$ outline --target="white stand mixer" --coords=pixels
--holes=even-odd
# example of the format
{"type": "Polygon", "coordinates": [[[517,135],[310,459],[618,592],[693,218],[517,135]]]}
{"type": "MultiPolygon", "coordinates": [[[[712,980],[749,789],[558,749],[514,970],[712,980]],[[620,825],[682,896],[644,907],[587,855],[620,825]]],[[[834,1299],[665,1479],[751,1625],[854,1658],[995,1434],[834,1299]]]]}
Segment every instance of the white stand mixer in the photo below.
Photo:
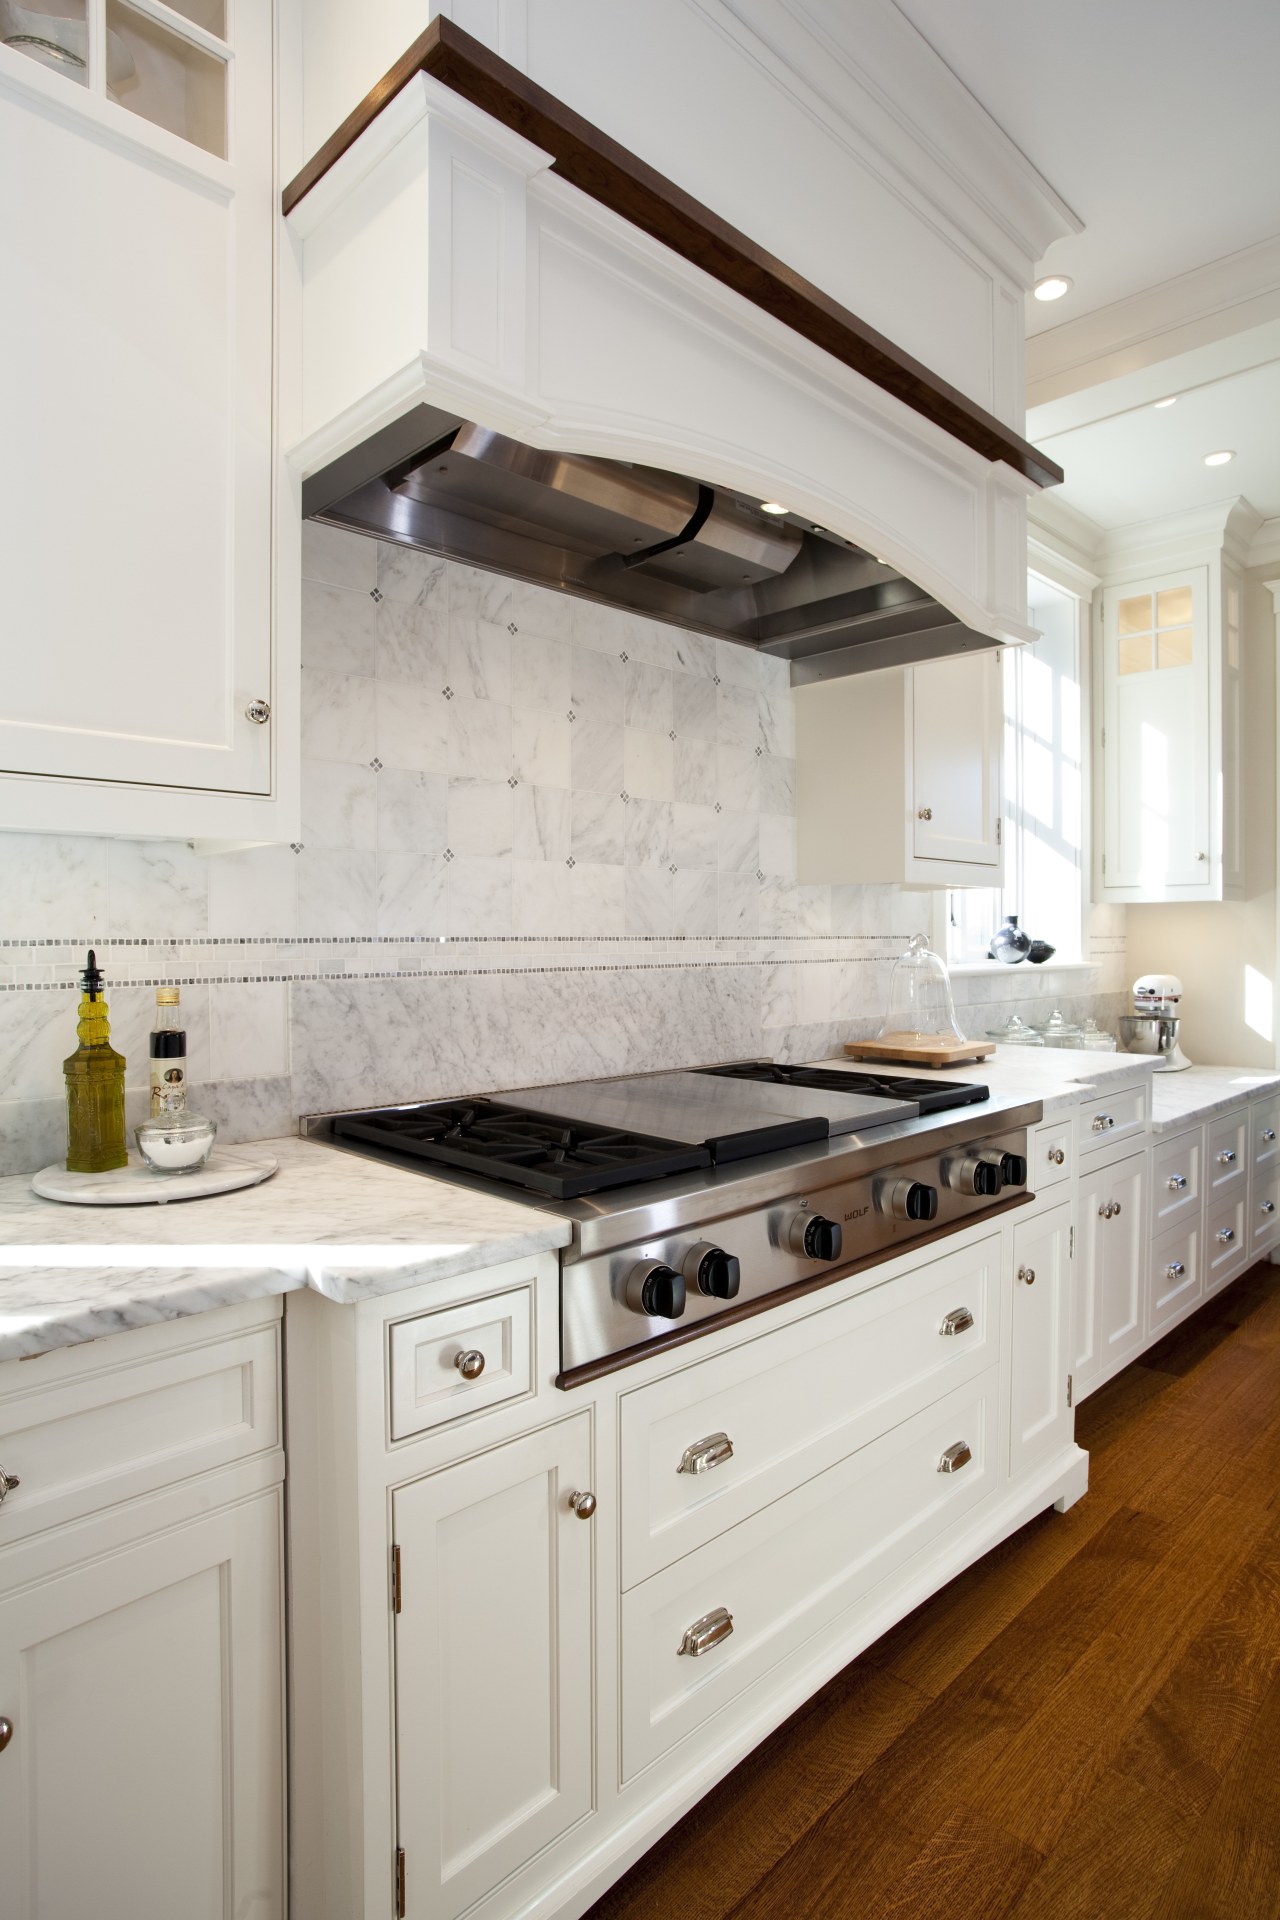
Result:
{"type": "Polygon", "coordinates": [[[1125,1052],[1157,1057],[1157,1070],[1180,1071],[1192,1065],[1182,1050],[1178,1038],[1180,1020],[1179,1009],[1183,988],[1181,980],[1172,974],[1155,973],[1142,976],[1134,982],[1132,990],[1134,1011],[1119,1020],[1120,1039],[1125,1052]]]}

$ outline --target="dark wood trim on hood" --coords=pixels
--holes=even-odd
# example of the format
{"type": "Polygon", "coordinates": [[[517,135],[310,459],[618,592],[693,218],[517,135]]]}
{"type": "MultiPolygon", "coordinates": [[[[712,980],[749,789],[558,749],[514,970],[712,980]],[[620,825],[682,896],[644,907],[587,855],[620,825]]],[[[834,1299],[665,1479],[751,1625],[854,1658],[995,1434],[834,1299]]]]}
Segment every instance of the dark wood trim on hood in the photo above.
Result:
{"type": "Polygon", "coordinates": [[[419,71],[430,75],[553,157],[554,172],[842,362],[992,462],[1004,462],[1039,487],[1057,485],[1065,476],[1058,465],[821,290],[551,95],[448,19],[437,16],[283,191],[282,208],[286,216],[347,150],[383,108],[419,71]]]}

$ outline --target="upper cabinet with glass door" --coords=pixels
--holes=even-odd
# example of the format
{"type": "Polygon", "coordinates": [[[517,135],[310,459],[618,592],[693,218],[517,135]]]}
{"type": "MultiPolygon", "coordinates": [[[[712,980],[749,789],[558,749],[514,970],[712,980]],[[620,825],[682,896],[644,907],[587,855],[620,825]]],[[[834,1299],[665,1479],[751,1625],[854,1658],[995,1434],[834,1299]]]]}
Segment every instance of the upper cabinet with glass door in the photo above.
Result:
{"type": "Polygon", "coordinates": [[[1214,900],[1238,896],[1242,884],[1239,823],[1240,651],[1240,585],[1218,559],[1166,575],[1115,583],[1103,590],[1096,696],[1100,777],[1099,897],[1116,901],[1214,900]]]}
{"type": "Polygon", "coordinates": [[[295,627],[276,597],[272,543],[280,534],[273,462],[276,0],[0,0],[0,173],[8,184],[0,219],[10,299],[1,385],[5,458],[0,465],[0,624],[12,638],[0,711],[0,828],[231,840],[296,837],[296,676],[278,654],[277,631],[295,627]]]}

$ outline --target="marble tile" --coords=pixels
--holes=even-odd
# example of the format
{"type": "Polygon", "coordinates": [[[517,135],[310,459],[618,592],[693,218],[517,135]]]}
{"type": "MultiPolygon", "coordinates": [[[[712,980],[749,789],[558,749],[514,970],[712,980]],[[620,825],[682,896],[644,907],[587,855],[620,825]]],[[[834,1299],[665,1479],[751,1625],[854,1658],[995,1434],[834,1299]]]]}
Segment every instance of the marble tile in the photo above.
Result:
{"type": "Polygon", "coordinates": [[[752,873],[720,872],[716,881],[717,905],[717,932],[722,935],[753,935],[757,932],[759,886],[752,873]]]}
{"type": "Polygon", "coordinates": [[[760,762],[750,748],[719,745],[716,749],[716,783],[717,797],[723,807],[740,811],[755,810],[760,804],[760,762]]]}
{"type": "MultiPolygon", "coordinates": [[[[64,1097],[63,1061],[76,1050],[78,992],[67,991],[0,992],[0,1103],[42,1101],[64,1097]]],[[[107,965],[106,996],[114,1020],[115,987],[107,965]]]]}
{"type": "Polygon", "coordinates": [[[55,1099],[0,1101],[0,1175],[30,1174],[46,1166],[65,1162],[67,1139],[66,1100],[63,1096],[55,1099]]]}
{"type": "Polygon", "coordinates": [[[508,643],[507,653],[509,662],[510,625],[515,621],[515,602],[517,583],[508,577],[456,562],[448,564],[449,588],[450,639],[466,643],[481,633],[504,636],[508,643]]]}
{"type": "Polygon", "coordinates": [[[713,679],[696,677],[686,674],[675,674],[673,678],[673,727],[679,740],[696,740],[713,744],[717,734],[717,702],[718,690],[713,679]]]}
{"type": "Polygon", "coordinates": [[[513,849],[517,861],[564,862],[572,852],[572,834],[571,795],[568,789],[522,784],[515,789],[513,797],[513,849]]]}
{"type": "Polygon", "coordinates": [[[766,966],[761,971],[761,1023],[766,1032],[795,1026],[797,1019],[797,969],[793,964],[783,963],[766,966]]]}
{"type": "Polygon", "coordinates": [[[716,647],[717,669],[722,685],[745,687],[755,692],[760,687],[760,675],[757,655],[753,647],[726,640],[717,640],[716,647]]]}
{"type": "Polygon", "coordinates": [[[373,675],[376,661],[376,605],[367,591],[357,591],[304,580],[302,588],[302,619],[301,644],[303,665],[331,672],[373,675]]]}
{"type": "Polygon", "coordinates": [[[794,704],[788,685],[781,688],[762,689],[758,696],[758,743],[769,753],[782,756],[793,756],[795,751],[794,718],[794,704]]]}
{"type": "Polygon", "coordinates": [[[573,629],[574,598],[566,593],[515,580],[512,584],[511,616],[521,640],[513,644],[513,658],[517,645],[531,638],[569,642],[573,629]]]}
{"type": "Polygon", "coordinates": [[[760,889],[759,910],[760,932],[792,936],[805,935],[824,935],[830,932],[830,890],[825,887],[798,884],[774,878],[766,878],[760,889]]]}
{"type": "Polygon", "coordinates": [[[766,752],[759,761],[759,803],[762,811],[780,814],[795,814],[795,759],[766,752]]]}
{"type": "Polygon", "coordinates": [[[626,690],[626,665],[618,653],[606,653],[575,642],[571,657],[570,706],[579,717],[619,723],[624,721],[626,690]]]}
{"type": "Polygon", "coordinates": [[[216,983],[209,989],[210,1071],[211,1081],[279,1080],[289,1075],[288,987],[284,982],[216,983]]]}
{"type": "Polygon", "coordinates": [[[290,847],[268,846],[214,856],[208,860],[209,908],[209,933],[216,937],[281,938],[297,933],[297,891],[296,856],[290,847]]]}
{"type": "Polygon", "coordinates": [[[791,668],[789,660],[761,653],[757,657],[757,673],[761,690],[765,693],[790,695],[791,687],[791,668]]]}
{"type": "Polygon", "coordinates": [[[423,603],[386,600],[376,610],[376,670],[379,678],[401,682],[414,680],[440,695],[450,679],[450,649],[446,598],[442,591],[423,603]]]}
{"type": "Polygon", "coordinates": [[[511,667],[512,637],[505,629],[486,625],[460,625],[451,611],[450,626],[449,681],[455,693],[483,701],[510,705],[512,684],[511,667]]]}
{"type": "Polygon", "coordinates": [[[294,1099],[299,1111],[310,1112],[404,1100],[443,1097],[518,1085],[512,1051],[511,999],[507,977],[464,975],[352,983],[300,982],[293,989],[294,1049],[294,1099]]]}
{"type": "Polygon", "coordinates": [[[679,732],[673,746],[673,798],[687,804],[713,806],[717,799],[716,772],[716,750],[713,742],[687,738],[679,732]]]}
{"type": "Polygon", "coordinates": [[[622,934],[625,930],[625,897],[624,868],[620,865],[579,863],[571,870],[570,901],[570,928],[576,935],[602,937],[622,934]]]}
{"type": "Polygon", "coordinates": [[[795,879],[797,854],[794,816],[763,813],[759,817],[759,844],[760,868],[767,875],[790,880],[795,879]]]}
{"type": "Polygon", "coordinates": [[[515,935],[536,936],[561,936],[568,927],[572,910],[572,870],[561,862],[516,858],[512,864],[512,930],[515,935]]]}
{"type": "Polygon", "coordinates": [[[715,868],[718,860],[718,818],[712,805],[694,805],[678,800],[672,806],[672,861],[680,868],[715,868]]]}
{"type": "Polygon", "coordinates": [[[377,777],[378,851],[429,855],[442,854],[449,841],[451,784],[443,774],[384,767],[377,777]]]}
{"type": "Polygon", "coordinates": [[[572,603],[572,634],[575,651],[583,649],[604,653],[617,659],[624,650],[630,651],[628,642],[632,636],[632,616],[622,610],[575,598],[572,603]]]}
{"type": "Polygon", "coordinates": [[[298,857],[298,932],[302,935],[368,935],[376,932],[376,857],[371,851],[316,849],[304,847],[298,857]]]}
{"type": "Polygon", "coordinates": [[[568,639],[545,638],[522,629],[511,645],[511,697],[514,708],[543,707],[565,716],[571,703],[572,649],[568,639]]]}
{"type": "Polygon", "coordinates": [[[617,795],[625,785],[624,759],[624,729],[621,722],[603,718],[593,713],[581,713],[572,725],[571,750],[572,789],[602,791],[617,795]]]}
{"type": "Polygon", "coordinates": [[[673,834],[672,803],[668,801],[631,798],[625,809],[624,844],[624,859],[627,866],[661,867],[664,871],[673,862],[673,834]]]}
{"type": "Polygon", "coordinates": [[[100,936],[107,930],[108,852],[110,841],[86,836],[0,833],[0,935],[9,939],[100,936]]]}
{"type": "Polygon", "coordinates": [[[110,841],[108,849],[108,930],[115,937],[147,937],[206,934],[208,927],[208,868],[206,860],[180,841],[110,841]]]}
{"type": "Polygon", "coordinates": [[[446,887],[448,867],[442,856],[407,852],[380,852],[377,862],[377,930],[381,936],[446,936],[448,924],[446,887]]]}
{"type": "Polygon", "coordinates": [[[448,565],[440,556],[387,542],[380,542],[377,547],[378,563],[377,585],[386,602],[427,606],[435,605],[448,606],[448,565]]]}
{"type": "Polygon", "coordinates": [[[377,833],[376,775],[372,767],[304,758],[302,765],[302,840],[305,847],[371,851],[376,847],[377,833]]]}
{"type": "Polygon", "coordinates": [[[717,864],[721,873],[749,874],[754,881],[759,865],[759,843],[758,816],[753,812],[738,812],[725,808],[717,815],[717,864]]]}
{"type": "Polygon", "coordinates": [[[760,697],[755,687],[742,687],[723,683],[716,689],[716,738],[721,746],[751,750],[762,743],[760,729],[760,697]]]}
{"type": "Polygon", "coordinates": [[[255,1074],[240,1080],[210,1082],[201,1092],[202,1110],[218,1123],[218,1140],[225,1146],[278,1138],[295,1132],[297,1115],[294,1108],[292,1085],[289,1078],[263,1078],[255,1074]]]}
{"type": "Polygon", "coordinates": [[[625,859],[626,807],[618,794],[576,789],[572,793],[571,809],[572,829],[572,855],[576,862],[620,867],[625,859]]]}
{"type": "Polygon", "coordinates": [[[624,780],[627,792],[644,798],[671,799],[673,795],[673,743],[666,733],[658,733],[627,727],[624,731],[624,780]]]}
{"type": "Polygon", "coordinates": [[[448,784],[448,816],[447,843],[455,855],[489,858],[512,854],[514,816],[512,789],[504,782],[452,778],[448,784]]]}
{"type": "Polygon", "coordinates": [[[685,937],[709,937],[717,934],[717,882],[715,872],[704,869],[678,869],[673,878],[673,934],[685,937]]]}
{"type": "Polygon", "coordinates": [[[493,936],[510,934],[512,911],[512,863],[509,857],[493,858],[456,857],[448,866],[447,899],[449,930],[452,935],[493,936]]]}
{"type": "Polygon", "coordinates": [[[667,866],[631,866],[625,869],[625,931],[629,934],[644,936],[668,936],[674,931],[674,906],[673,877],[667,866]]]}
{"type": "Polygon", "coordinates": [[[386,767],[443,773],[448,763],[450,739],[450,703],[434,688],[422,683],[379,679],[376,690],[376,755],[386,767]]]}
{"type": "Polygon", "coordinates": [[[367,764],[376,754],[375,681],[371,678],[304,668],[302,672],[302,747],[306,757],[367,764]]]}
{"type": "Polygon", "coordinates": [[[518,781],[551,787],[568,787],[571,775],[571,749],[573,724],[568,720],[566,710],[512,706],[512,771],[518,781]]]}
{"type": "Polygon", "coordinates": [[[624,720],[627,727],[665,733],[672,728],[672,695],[673,675],[669,670],[630,658],[625,664],[624,689],[624,720]]]}
{"type": "Polygon", "coordinates": [[[310,520],[303,522],[301,533],[302,580],[322,582],[335,587],[357,590],[369,594],[377,584],[378,544],[371,538],[310,520]]]}
{"type": "Polygon", "coordinates": [[[512,744],[511,705],[471,697],[458,693],[449,703],[449,769],[450,775],[489,779],[505,779],[510,775],[512,744]]]}
{"type": "MultiPolygon", "coordinates": [[[[679,673],[700,678],[713,683],[717,671],[716,654],[717,641],[713,636],[676,628],[671,628],[671,665],[679,673]]],[[[714,693],[711,702],[714,708],[714,693]]]]}

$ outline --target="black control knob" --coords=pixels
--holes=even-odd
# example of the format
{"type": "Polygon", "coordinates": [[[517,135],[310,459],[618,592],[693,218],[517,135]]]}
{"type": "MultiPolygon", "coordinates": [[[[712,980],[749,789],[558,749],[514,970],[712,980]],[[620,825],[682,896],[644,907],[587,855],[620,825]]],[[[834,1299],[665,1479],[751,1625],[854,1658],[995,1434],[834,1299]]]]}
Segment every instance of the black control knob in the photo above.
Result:
{"type": "Polygon", "coordinates": [[[907,1191],[901,1196],[902,1217],[911,1221],[931,1221],[936,1217],[938,1209],[938,1189],[924,1183],[911,1181],[903,1183],[907,1191]]]}
{"type": "Polygon", "coordinates": [[[1027,1180],[1028,1164],[1025,1156],[1012,1153],[1004,1153],[1001,1158],[1001,1176],[1005,1186],[1024,1186],[1027,1180]]]}
{"type": "Polygon", "coordinates": [[[683,1275],[664,1263],[652,1259],[637,1263],[628,1276],[625,1288],[626,1303],[635,1313],[648,1317],[675,1319],[685,1313],[686,1289],[683,1275]]]}
{"type": "Polygon", "coordinates": [[[839,1258],[842,1246],[842,1230],[839,1224],[819,1215],[813,1215],[806,1222],[803,1234],[803,1250],[806,1256],[816,1261],[830,1262],[839,1258]]]}
{"type": "Polygon", "coordinates": [[[736,1298],[740,1288],[741,1272],[739,1259],[711,1243],[701,1242],[689,1250],[682,1263],[681,1271],[686,1282],[704,1296],[725,1300],[736,1298]]]}
{"type": "Polygon", "coordinates": [[[995,1197],[1002,1191],[1003,1179],[1000,1166],[996,1161],[980,1160],[974,1164],[972,1187],[975,1194],[984,1197],[995,1197]]]}

